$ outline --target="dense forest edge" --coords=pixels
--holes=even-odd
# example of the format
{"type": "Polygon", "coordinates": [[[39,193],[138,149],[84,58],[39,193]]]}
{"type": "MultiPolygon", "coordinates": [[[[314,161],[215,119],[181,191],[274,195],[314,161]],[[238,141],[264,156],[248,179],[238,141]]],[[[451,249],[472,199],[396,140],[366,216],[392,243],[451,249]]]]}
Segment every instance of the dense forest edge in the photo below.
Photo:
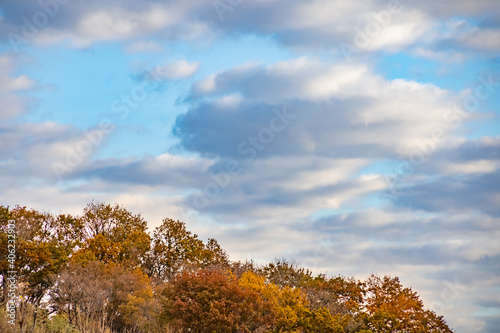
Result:
{"type": "Polygon", "coordinates": [[[64,214],[56,215],[19,206],[13,207],[0,206],[0,263],[1,283],[0,332],[63,333],[168,332],[452,332],[443,317],[426,308],[416,292],[402,285],[397,277],[372,275],[363,281],[350,277],[316,274],[285,259],[262,265],[251,262],[232,261],[216,240],[211,238],[204,242],[187,229],[184,222],[167,218],[152,232],[148,232],[147,223],[140,214],[134,214],[123,207],[99,202],[93,202],[84,207],[81,217],[64,214]]]}

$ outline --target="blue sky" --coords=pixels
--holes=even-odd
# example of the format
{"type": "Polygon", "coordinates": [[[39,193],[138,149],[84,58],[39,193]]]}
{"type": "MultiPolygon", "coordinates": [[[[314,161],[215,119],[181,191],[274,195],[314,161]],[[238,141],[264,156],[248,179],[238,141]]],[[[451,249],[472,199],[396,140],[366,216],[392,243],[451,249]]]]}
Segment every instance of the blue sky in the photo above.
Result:
{"type": "Polygon", "coordinates": [[[500,322],[500,243],[500,3],[495,0],[439,2],[434,1],[324,0],[229,1],[218,11],[211,1],[133,1],[25,0],[0,3],[0,203],[78,214],[91,199],[121,204],[147,218],[152,229],[166,217],[187,221],[189,228],[204,238],[216,237],[234,260],[253,259],[262,263],[284,256],[316,271],[363,277],[371,273],[396,275],[420,293],[426,305],[445,317],[456,332],[496,332],[500,322]]]}

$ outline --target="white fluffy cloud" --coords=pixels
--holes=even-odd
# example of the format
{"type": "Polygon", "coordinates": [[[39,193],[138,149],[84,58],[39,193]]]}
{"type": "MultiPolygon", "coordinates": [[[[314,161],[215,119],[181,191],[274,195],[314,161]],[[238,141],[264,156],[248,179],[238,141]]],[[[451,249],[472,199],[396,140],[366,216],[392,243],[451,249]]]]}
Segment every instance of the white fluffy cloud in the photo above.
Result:
{"type": "Polygon", "coordinates": [[[155,77],[155,79],[166,80],[174,80],[178,79],[187,78],[193,75],[197,71],[199,67],[199,63],[190,63],[185,60],[179,60],[181,61],[172,62],[165,65],[155,67],[151,72],[151,75],[155,77]]]}

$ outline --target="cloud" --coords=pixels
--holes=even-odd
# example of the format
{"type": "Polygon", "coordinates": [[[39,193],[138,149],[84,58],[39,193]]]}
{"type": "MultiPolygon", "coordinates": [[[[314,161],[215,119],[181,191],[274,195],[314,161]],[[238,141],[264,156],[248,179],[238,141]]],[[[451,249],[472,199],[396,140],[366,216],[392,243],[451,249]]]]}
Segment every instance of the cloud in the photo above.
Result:
{"type": "Polygon", "coordinates": [[[412,5],[419,9],[424,10],[435,17],[444,18],[458,16],[479,15],[483,14],[494,15],[500,7],[499,3],[497,1],[487,0],[479,0],[472,3],[470,1],[460,0],[454,1],[454,5],[450,6],[446,3],[429,0],[424,0],[416,3],[412,3],[412,5]]]}
{"type": "Polygon", "coordinates": [[[0,110],[0,120],[3,120],[15,117],[26,113],[29,109],[30,99],[19,96],[0,93],[0,103],[3,107],[0,110]]]}
{"type": "Polygon", "coordinates": [[[106,143],[107,135],[111,130],[110,123],[104,127],[98,126],[82,131],[71,125],[64,125],[53,122],[31,123],[26,122],[18,124],[0,124],[0,152],[2,156],[1,164],[6,176],[1,177],[3,184],[16,184],[43,179],[53,184],[63,175],[65,179],[71,179],[71,174],[88,165],[102,144],[106,143]]]}
{"type": "MultiPolygon", "coordinates": [[[[319,0],[315,1],[296,0],[254,1],[232,7],[221,16],[211,2],[199,0],[183,2],[148,0],[138,4],[129,0],[118,3],[105,3],[95,0],[82,3],[72,2],[47,10],[40,6],[36,0],[21,3],[11,2],[1,5],[7,19],[0,22],[0,31],[6,36],[11,32],[24,39],[20,44],[32,41],[45,44],[67,41],[78,47],[87,47],[96,42],[115,40],[127,41],[150,36],[166,40],[197,39],[206,40],[218,35],[232,35],[242,33],[262,35],[272,35],[283,45],[301,50],[329,50],[342,56],[339,46],[344,43],[360,47],[356,40],[366,39],[361,46],[363,52],[379,51],[392,52],[416,47],[433,50],[433,45],[442,40],[443,34],[439,26],[440,21],[452,22],[455,17],[489,15],[498,11],[500,5],[495,0],[482,0],[472,4],[462,0],[454,2],[453,6],[441,5],[431,1],[423,1],[416,3],[405,1],[382,2],[374,0],[364,0],[355,4],[344,1],[319,0]],[[34,18],[38,12],[44,13],[50,11],[47,20],[35,27],[37,33],[25,34],[23,17],[34,24],[34,18]],[[428,39],[433,35],[434,41],[428,39]]],[[[463,47],[492,52],[499,51],[494,42],[481,42],[476,37],[496,37],[496,31],[479,27],[472,34],[460,37],[463,47]]]]}
{"type": "Polygon", "coordinates": [[[156,78],[162,80],[175,80],[180,79],[187,78],[193,75],[197,71],[199,67],[199,63],[190,63],[185,60],[179,60],[181,61],[172,62],[165,65],[160,66],[156,66],[152,71],[152,75],[156,78]]]}
{"type": "Polygon", "coordinates": [[[0,89],[4,91],[12,91],[23,90],[31,88],[35,85],[35,81],[31,79],[28,76],[24,75],[20,75],[22,76],[14,77],[4,76],[0,76],[0,89]]]}
{"type": "MultiPolygon", "coordinates": [[[[352,212],[339,213],[314,220],[306,220],[289,227],[301,234],[300,249],[296,250],[294,257],[306,266],[338,274],[350,274],[355,270],[358,277],[368,276],[371,272],[398,275],[403,282],[410,281],[413,288],[421,293],[424,303],[445,317],[457,331],[480,331],[482,322],[473,316],[473,311],[485,311],[490,305],[485,304],[489,299],[488,290],[499,283],[498,273],[500,269],[497,258],[500,251],[495,241],[498,236],[497,218],[478,213],[460,214],[440,213],[433,215],[420,214],[416,210],[386,208],[382,210],[374,208],[352,212]]],[[[289,240],[288,247],[293,248],[293,240],[289,240]]]]}
{"type": "Polygon", "coordinates": [[[428,38],[426,46],[422,45],[417,46],[413,52],[417,55],[444,62],[463,61],[472,56],[479,55],[489,57],[495,57],[499,50],[499,43],[495,42],[498,40],[500,32],[500,18],[494,20],[493,23],[486,23],[482,22],[476,23],[474,21],[462,18],[459,19],[455,18],[448,21],[435,31],[433,35],[428,38]]]}
{"type": "Polygon", "coordinates": [[[500,184],[500,164],[497,160],[495,170],[491,172],[476,174],[471,174],[452,177],[443,177],[433,181],[427,181],[416,184],[414,186],[401,188],[397,200],[399,204],[408,206],[433,212],[440,211],[462,212],[463,211],[482,211],[495,216],[500,216],[500,194],[497,192],[500,184]]]}
{"type": "Polygon", "coordinates": [[[134,184],[153,187],[184,189],[197,186],[207,179],[206,174],[206,170],[214,163],[210,160],[177,156],[166,153],[158,156],[149,156],[138,159],[109,159],[96,161],[92,166],[80,171],[75,177],[81,177],[85,179],[100,179],[109,183],[122,184],[134,184]]]}
{"type": "Polygon", "coordinates": [[[482,331],[483,321],[473,314],[497,307],[490,290],[499,284],[499,260],[500,249],[497,244],[499,219],[482,213],[440,213],[427,215],[415,210],[384,207],[334,213],[320,218],[297,218],[300,214],[295,215],[295,219],[286,214],[282,216],[281,222],[275,221],[268,223],[265,217],[260,215],[249,224],[235,223],[210,229],[221,243],[236,250],[230,252],[237,258],[249,258],[265,261],[284,255],[317,272],[327,272],[332,275],[350,275],[356,272],[356,277],[361,279],[372,273],[398,275],[406,286],[410,286],[420,294],[425,304],[445,317],[450,324],[457,332],[482,331]],[[256,240],[249,243],[248,239],[256,240]]]}
{"type": "Polygon", "coordinates": [[[27,75],[13,75],[12,73],[20,66],[23,61],[22,59],[17,59],[12,53],[5,53],[0,55],[0,104],[2,107],[0,110],[0,120],[4,120],[27,113],[31,105],[35,102],[35,98],[24,95],[21,93],[35,89],[39,86],[38,82],[27,75]]]}
{"type": "Polygon", "coordinates": [[[125,51],[129,53],[142,53],[159,52],[163,51],[163,47],[161,44],[154,41],[148,40],[140,40],[129,44],[125,46],[125,51]]]}
{"type": "MultiPolygon", "coordinates": [[[[340,209],[361,204],[370,196],[388,190],[383,174],[364,174],[360,171],[382,159],[391,159],[410,155],[419,144],[432,138],[436,128],[443,129],[443,135],[454,136],[443,116],[450,112],[454,95],[433,85],[398,79],[388,81],[376,75],[365,65],[341,65],[304,58],[300,58],[269,65],[247,64],[211,75],[194,83],[190,95],[186,101],[192,107],[177,119],[175,132],[180,138],[182,147],[216,161],[207,172],[213,176],[198,186],[198,190],[188,197],[185,204],[198,210],[197,203],[204,202],[202,211],[216,216],[219,221],[230,221],[237,216],[250,220],[258,218],[272,223],[309,216],[320,210],[340,209]],[[235,162],[242,170],[236,175],[228,176],[224,166],[235,162]],[[224,177],[229,178],[228,183],[214,187],[224,177]]],[[[490,162],[471,161],[465,168],[470,172],[480,172],[494,168],[490,162]]],[[[444,149],[448,144],[434,143],[436,150],[444,149]]],[[[438,165],[444,167],[444,161],[438,165]]]]}
{"type": "Polygon", "coordinates": [[[115,10],[97,10],[82,16],[76,26],[76,34],[79,38],[93,40],[115,40],[126,39],[154,32],[170,25],[176,20],[174,13],[163,6],[155,4],[145,4],[144,7],[138,10],[134,8],[115,8],[115,10]]]}
{"type": "Polygon", "coordinates": [[[153,1],[145,1],[139,4],[133,1],[125,1],[109,3],[93,0],[83,3],[70,1],[66,3],[43,6],[35,0],[29,0],[22,3],[8,3],[2,4],[2,9],[9,23],[0,24],[1,33],[17,48],[22,45],[32,42],[43,45],[57,43],[65,41],[76,47],[88,47],[99,41],[129,40],[156,34],[164,39],[191,38],[198,37],[209,30],[204,22],[194,22],[189,18],[198,11],[210,6],[210,4],[203,5],[203,1],[198,1],[188,4],[175,2],[153,1]]]}
{"type": "Polygon", "coordinates": [[[217,230],[213,230],[222,243],[236,249],[235,257],[271,260],[269,253],[297,259],[306,266],[336,274],[356,273],[363,277],[373,272],[397,275],[423,292],[424,302],[446,317],[458,331],[483,331],[485,323],[471,313],[488,310],[488,291],[500,282],[498,275],[500,268],[495,260],[500,253],[496,240],[498,236],[498,184],[499,138],[468,140],[456,138],[445,120],[456,96],[435,86],[406,80],[383,80],[364,65],[341,65],[301,58],[269,65],[247,64],[211,75],[195,83],[186,101],[191,107],[186,114],[178,118],[176,131],[184,148],[219,160],[209,170],[215,177],[224,175],[224,164],[231,160],[237,161],[242,171],[212,195],[206,186],[217,181],[210,180],[183,203],[188,208],[200,195],[208,198],[209,204],[200,210],[219,222],[217,230]],[[382,174],[365,174],[360,171],[380,160],[408,155],[421,143],[431,138],[436,128],[444,129],[452,144],[437,144],[434,151],[401,186],[401,190],[387,197],[387,187],[382,174]],[[245,142],[251,148],[249,136],[257,137],[284,104],[293,117],[283,131],[275,133],[273,139],[260,150],[254,145],[255,155],[238,153],[238,146],[245,142]],[[483,272],[479,283],[476,275],[469,272],[483,272]],[[244,239],[259,239],[246,246],[244,239]],[[318,212],[327,216],[314,219],[318,212]]]}
{"type": "Polygon", "coordinates": [[[441,147],[425,162],[417,167],[413,174],[399,178],[397,189],[393,192],[395,203],[405,207],[432,212],[484,212],[493,216],[500,216],[500,196],[498,192],[500,181],[500,138],[487,138],[468,140],[451,147],[441,147]]]}
{"type": "Polygon", "coordinates": [[[50,210],[54,214],[68,214],[81,215],[84,207],[93,200],[111,203],[118,203],[134,213],[140,213],[148,222],[148,226],[151,230],[160,225],[163,218],[173,218],[187,222],[190,230],[197,231],[195,221],[191,222],[191,218],[188,212],[182,207],[182,196],[174,193],[166,193],[159,195],[150,189],[142,186],[108,186],[108,184],[97,182],[90,182],[83,186],[74,185],[63,188],[39,183],[36,187],[26,183],[13,187],[3,187],[0,191],[0,200],[2,204],[12,207],[19,205],[25,206],[42,211],[50,210]]]}
{"type": "Polygon", "coordinates": [[[497,41],[500,40],[500,28],[485,28],[473,27],[467,31],[455,37],[456,43],[460,46],[467,49],[481,51],[488,53],[494,54],[500,52],[500,43],[497,41]]]}
{"type": "Polygon", "coordinates": [[[270,223],[281,223],[288,220],[293,220],[300,216],[307,216],[321,209],[330,209],[342,207],[356,198],[384,188],[385,184],[382,179],[352,178],[352,173],[369,163],[367,160],[345,159],[331,159],[311,156],[307,158],[289,158],[278,157],[239,164],[241,172],[228,178],[227,173],[215,166],[209,170],[211,177],[204,183],[200,184],[198,191],[186,198],[186,205],[198,210],[197,202],[206,199],[208,204],[199,210],[217,216],[218,221],[232,221],[238,216],[237,220],[250,222],[256,219],[270,223]],[[213,184],[227,184],[213,190],[213,184]]]}
{"type": "Polygon", "coordinates": [[[0,128],[0,167],[2,171],[0,175],[0,201],[4,205],[22,205],[41,210],[51,209],[55,213],[65,213],[80,214],[83,207],[92,200],[120,203],[132,211],[140,212],[149,220],[151,229],[160,224],[162,219],[168,217],[190,221],[189,215],[182,205],[184,198],[182,193],[190,184],[190,179],[204,174],[204,165],[210,163],[193,159],[167,155],[145,158],[138,162],[130,158],[120,160],[106,159],[96,159],[96,155],[107,142],[109,136],[112,132],[112,124],[100,125],[83,130],[70,125],[65,125],[53,122],[25,123],[1,123],[0,128]]]}
{"type": "Polygon", "coordinates": [[[145,70],[141,69],[135,72],[130,75],[133,80],[143,85],[147,85],[147,89],[161,92],[165,90],[169,81],[173,81],[185,79],[190,77],[196,73],[199,67],[199,63],[195,62],[191,63],[185,60],[181,60],[179,61],[171,62],[164,65],[159,65],[145,70]]]}
{"type": "Polygon", "coordinates": [[[345,98],[362,95],[367,96],[377,94],[371,87],[381,83],[382,79],[371,74],[369,68],[364,65],[338,65],[320,62],[314,59],[303,57],[273,64],[264,67],[253,63],[242,65],[206,78],[196,83],[192,90],[190,99],[198,98],[202,96],[221,95],[237,91],[245,97],[254,101],[272,103],[277,103],[293,99],[316,100],[326,100],[332,97],[345,98]]]}
{"type": "Polygon", "coordinates": [[[399,79],[388,81],[376,75],[365,65],[340,65],[303,58],[299,58],[266,66],[252,64],[244,65],[209,76],[195,83],[187,101],[193,105],[189,111],[177,119],[176,131],[184,148],[203,154],[244,159],[245,142],[252,136],[264,135],[277,113],[289,114],[285,130],[274,135],[268,148],[259,150],[258,158],[263,158],[271,154],[284,155],[311,154],[340,157],[392,157],[410,152],[418,141],[432,137],[433,130],[437,127],[446,127],[442,116],[450,110],[453,94],[432,85],[399,79]],[[234,103],[219,103],[229,96],[239,96],[234,103]]]}

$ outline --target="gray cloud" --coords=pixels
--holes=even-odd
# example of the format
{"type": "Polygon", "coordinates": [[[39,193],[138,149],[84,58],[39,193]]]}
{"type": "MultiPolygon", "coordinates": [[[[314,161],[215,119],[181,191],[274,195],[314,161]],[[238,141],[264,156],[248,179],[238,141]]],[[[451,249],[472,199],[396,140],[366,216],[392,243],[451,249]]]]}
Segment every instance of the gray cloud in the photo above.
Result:
{"type": "Polygon", "coordinates": [[[485,138],[477,140],[466,141],[456,146],[440,149],[425,163],[417,168],[415,174],[406,179],[402,179],[394,196],[395,204],[433,212],[451,211],[455,212],[472,211],[482,211],[494,216],[500,216],[500,203],[498,195],[500,187],[500,140],[496,138],[485,138]]]}
{"type": "Polygon", "coordinates": [[[147,156],[140,159],[114,159],[100,160],[96,161],[91,165],[75,174],[73,177],[87,179],[99,179],[114,184],[131,184],[155,187],[187,188],[199,186],[210,179],[205,172],[212,162],[208,160],[189,158],[167,154],[154,157],[152,156],[147,156]]]}
{"type": "MultiPolygon", "coordinates": [[[[27,35],[29,41],[40,43],[50,43],[68,40],[76,46],[85,47],[99,40],[138,40],[147,35],[167,40],[209,38],[218,35],[232,35],[246,33],[264,35],[271,34],[284,45],[303,50],[308,49],[321,50],[328,49],[340,53],[340,43],[354,44],[358,31],[367,31],[366,26],[381,21],[379,32],[370,38],[369,45],[362,47],[363,51],[394,51],[417,46],[428,47],[443,39],[434,29],[438,27],[438,20],[447,20],[451,23],[455,17],[483,16],[500,11],[499,4],[493,0],[484,0],[471,3],[464,0],[457,1],[451,6],[430,1],[410,2],[403,0],[395,2],[399,4],[387,20],[376,16],[383,11],[387,14],[391,7],[390,2],[371,0],[354,3],[336,0],[308,2],[303,0],[285,1],[262,1],[244,2],[219,15],[212,2],[197,0],[185,2],[150,0],[139,3],[130,0],[111,3],[105,3],[95,0],[84,2],[69,0],[56,9],[46,9],[49,13],[47,21],[41,20],[36,33],[27,35]]],[[[0,6],[7,19],[0,21],[0,35],[7,37],[10,31],[26,38],[23,32],[23,17],[32,23],[37,13],[45,13],[36,0],[19,2],[7,1],[0,6]]],[[[457,35],[451,38],[464,48],[494,52],[498,51],[497,47],[491,47],[471,37],[457,35]]],[[[479,27],[473,35],[485,36],[489,33],[487,28],[479,27]]]]}
{"type": "Polygon", "coordinates": [[[106,134],[101,131],[99,127],[93,128],[86,131],[82,131],[71,125],[63,125],[52,122],[44,122],[40,123],[0,124],[0,148],[2,168],[4,172],[1,181],[9,184],[43,180],[54,184],[58,179],[58,173],[54,170],[56,165],[65,179],[69,179],[79,169],[88,167],[101,144],[106,143],[106,134]]]}
{"type": "Polygon", "coordinates": [[[455,211],[455,212],[472,210],[483,211],[495,216],[500,216],[500,201],[498,196],[498,192],[500,187],[500,170],[496,170],[495,172],[486,174],[457,177],[448,177],[409,187],[402,188],[396,200],[398,204],[410,206],[415,209],[421,209],[431,211],[455,211]]]}
{"type": "Polygon", "coordinates": [[[499,284],[500,265],[498,258],[500,251],[496,240],[498,236],[497,218],[478,213],[437,213],[430,215],[420,214],[414,210],[385,208],[379,209],[358,210],[350,213],[340,213],[314,220],[305,220],[296,224],[291,228],[298,230],[304,239],[316,240],[302,245],[295,253],[295,257],[307,266],[316,265],[317,269],[335,273],[348,274],[351,267],[357,267],[357,274],[363,276],[372,272],[396,274],[404,280],[411,280],[414,288],[422,290],[432,289],[433,293],[423,295],[425,304],[432,306],[460,331],[480,331],[480,322],[474,323],[477,319],[465,310],[468,306],[480,312],[498,306],[490,296],[490,288],[499,284]],[[449,288],[450,284],[455,284],[455,295],[451,294],[449,288]],[[421,283],[426,288],[417,288],[421,283]],[[460,316],[466,316],[461,321],[460,316]]]}
{"type": "Polygon", "coordinates": [[[311,154],[334,157],[391,157],[408,152],[414,148],[415,141],[431,137],[432,130],[438,126],[443,127],[443,114],[448,111],[451,103],[451,94],[436,87],[403,80],[386,81],[370,72],[366,66],[340,66],[330,63],[317,62],[304,57],[267,66],[241,66],[203,79],[195,83],[189,102],[201,95],[216,98],[201,101],[177,119],[176,132],[185,148],[202,154],[240,159],[246,157],[244,141],[270,126],[270,121],[276,117],[275,109],[281,110],[285,106],[291,116],[285,130],[275,134],[268,150],[263,150],[258,154],[259,158],[277,155],[311,154]]]}

